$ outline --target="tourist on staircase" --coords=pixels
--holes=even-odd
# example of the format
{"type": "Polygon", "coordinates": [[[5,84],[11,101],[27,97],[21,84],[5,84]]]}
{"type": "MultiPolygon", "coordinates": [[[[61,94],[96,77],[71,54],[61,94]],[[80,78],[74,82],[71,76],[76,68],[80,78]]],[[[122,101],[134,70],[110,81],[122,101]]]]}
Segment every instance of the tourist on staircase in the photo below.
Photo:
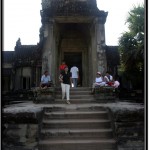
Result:
{"type": "Polygon", "coordinates": [[[74,65],[70,70],[70,71],[72,75],[72,83],[73,81],[72,87],[77,87],[79,75],[79,69],[74,65]]]}
{"type": "Polygon", "coordinates": [[[41,78],[40,88],[43,89],[45,89],[52,86],[52,81],[50,75],[49,76],[48,71],[45,71],[41,78]]]}
{"type": "Polygon", "coordinates": [[[61,65],[59,67],[59,73],[61,74],[63,71],[64,73],[65,67],[67,67],[66,62],[63,60],[61,65]]]}
{"type": "Polygon", "coordinates": [[[61,73],[59,77],[59,79],[61,83],[62,93],[62,101],[65,97],[65,94],[67,99],[66,101],[69,105],[70,103],[69,99],[70,101],[70,85],[72,85],[71,74],[68,70],[68,68],[66,65],[64,72],[61,73]]]}
{"type": "Polygon", "coordinates": [[[92,86],[92,94],[94,94],[94,90],[96,86],[104,86],[105,84],[105,83],[102,76],[100,72],[97,72],[96,76],[95,81],[92,86]]]}

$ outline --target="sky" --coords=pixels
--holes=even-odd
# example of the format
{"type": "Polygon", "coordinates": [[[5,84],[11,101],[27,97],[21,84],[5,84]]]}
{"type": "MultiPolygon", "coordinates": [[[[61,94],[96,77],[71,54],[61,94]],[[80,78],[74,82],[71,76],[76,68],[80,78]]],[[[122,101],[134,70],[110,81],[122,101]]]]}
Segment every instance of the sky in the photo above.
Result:
{"type": "MultiPolygon", "coordinates": [[[[19,37],[21,40],[22,45],[36,45],[39,41],[39,30],[41,26],[41,21],[40,10],[42,9],[41,4],[42,0],[3,0],[3,49],[1,50],[8,51],[13,51],[17,41],[19,37]]],[[[105,25],[105,31],[106,45],[118,45],[118,39],[121,35],[123,32],[128,30],[127,26],[125,23],[128,13],[133,7],[138,5],[144,3],[144,0],[97,0],[97,5],[100,10],[108,11],[108,14],[105,25]]]]}

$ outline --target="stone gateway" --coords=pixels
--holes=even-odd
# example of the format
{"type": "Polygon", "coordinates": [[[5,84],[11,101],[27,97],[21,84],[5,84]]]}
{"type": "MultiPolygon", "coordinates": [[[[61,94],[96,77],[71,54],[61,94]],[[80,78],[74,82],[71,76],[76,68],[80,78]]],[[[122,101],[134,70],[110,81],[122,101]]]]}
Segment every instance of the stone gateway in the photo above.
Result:
{"type": "Polygon", "coordinates": [[[35,86],[39,86],[41,76],[45,70],[49,70],[48,71],[52,78],[53,82],[56,86],[60,85],[58,77],[59,77],[59,66],[64,59],[69,68],[69,69],[75,64],[79,69],[80,82],[79,85],[83,87],[91,87],[92,83],[95,78],[95,74],[98,70],[104,75],[106,71],[111,71],[115,76],[117,73],[117,67],[119,64],[119,55],[117,51],[117,47],[106,46],[105,41],[105,24],[108,13],[98,9],[97,5],[96,0],[42,0],[42,10],[40,11],[42,24],[39,35],[40,39],[38,45],[26,45],[18,44],[18,40],[15,47],[15,51],[13,53],[7,52],[3,52],[3,77],[5,84],[3,91],[15,90],[22,89],[29,89],[35,86]]]}

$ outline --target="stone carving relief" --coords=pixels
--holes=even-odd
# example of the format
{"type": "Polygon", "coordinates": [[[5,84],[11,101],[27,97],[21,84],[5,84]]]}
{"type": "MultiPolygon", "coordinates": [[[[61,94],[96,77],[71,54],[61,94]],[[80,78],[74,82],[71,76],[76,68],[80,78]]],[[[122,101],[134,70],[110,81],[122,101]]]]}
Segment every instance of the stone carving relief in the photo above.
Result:
{"type": "Polygon", "coordinates": [[[48,25],[45,25],[44,28],[44,37],[48,37],[48,25]]]}
{"type": "Polygon", "coordinates": [[[49,7],[51,4],[51,0],[42,0],[42,8],[44,9],[49,8],[49,7]]]}
{"type": "Polygon", "coordinates": [[[49,33],[49,29],[52,30],[53,30],[54,20],[52,19],[50,19],[46,21],[46,23],[43,28],[44,36],[44,37],[48,37],[49,33]]]}
{"type": "Polygon", "coordinates": [[[48,70],[48,60],[47,56],[46,56],[42,58],[43,66],[42,65],[43,71],[48,70]]]}
{"type": "Polygon", "coordinates": [[[97,46],[97,53],[98,67],[98,72],[99,70],[102,74],[105,70],[105,45],[104,47],[105,43],[102,39],[101,43],[98,43],[97,46]]]}

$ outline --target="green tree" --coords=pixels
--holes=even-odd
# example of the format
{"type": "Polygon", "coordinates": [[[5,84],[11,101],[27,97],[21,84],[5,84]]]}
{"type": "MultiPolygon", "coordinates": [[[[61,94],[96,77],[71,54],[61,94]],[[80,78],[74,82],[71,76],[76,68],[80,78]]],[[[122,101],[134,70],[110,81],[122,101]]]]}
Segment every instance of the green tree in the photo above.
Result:
{"type": "Polygon", "coordinates": [[[122,34],[122,35],[119,40],[119,50],[121,58],[121,65],[120,70],[125,74],[128,79],[128,80],[132,81],[132,84],[134,88],[138,88],[138,86],[140,87],[144,85],[144,5],[140,6],[140,5],[138,6],[133,8],[129,13],[129,15],[126,22],[128,25],[129,31],[122,34]]]}

